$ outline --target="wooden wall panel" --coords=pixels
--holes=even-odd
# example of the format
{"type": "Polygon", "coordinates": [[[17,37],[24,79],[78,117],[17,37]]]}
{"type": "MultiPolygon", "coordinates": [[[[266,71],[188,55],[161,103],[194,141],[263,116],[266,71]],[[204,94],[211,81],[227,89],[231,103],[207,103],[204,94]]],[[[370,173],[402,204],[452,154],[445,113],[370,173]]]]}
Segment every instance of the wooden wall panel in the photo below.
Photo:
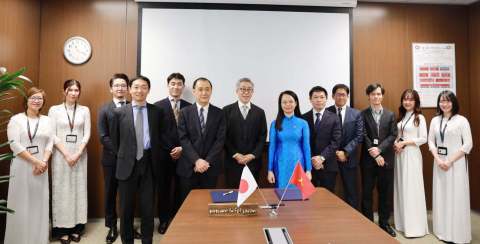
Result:
{"type": "Polygon", "coordinates": [[[480,2],[477,2],[477,4],[470,6],[469,21],[469,40],[470,70],[470,100],[471,112],[469,118],[470,123],[474,140],[474,146],[472,150],[471,155],[469,158],[470,188],[472,209],[480,210],[480,152],[480,141],[477,139],[480,138],[480,114],[476,109],[480,106],[480,102],[477,95],[480,94],[480,2]]]}
{"type": "MultiPolygon", "coordinates": [[[[10,71],[15,71],[22,67],[27,67],[26,76],[30,78],[34,83],[33,85],[38,85],[39,53],[40,23],[40,3],[35,0],[16,1],[14,0],[2,0],[0,7],[0,67],[5,67],[10,71]]],[[[9,102],[1,102],[0,109],[8,108],[15,113],[23,111],[23,99],[19,97],[9,102]]],[[[0,162],[0,175],[8,175],[10,166],[9,162],[0,162]]],[[[0,215],[0,242],[3,242],[5,223],[5,214],[0,215]]],[[[8,184],[0,184],[0,198],[7,199],[8,184]]],[[[3,130],[0,134],[0,143],[7,140],[6,134],[3,130]]],[[[0,149],[0,152],[5,152],[10,149],[7,147],[0,149]]],[[[2,129],[7,127],[1,126],[2,129]]]]}
{"type": "Polygon", "coordinates": [[[68,79],[73,78],[81,81],[82,89],[80,103],[89,107],[92,119],[92,134],[87,148],[88,152],[88,187],[89,217],[100,217],[104,215],[103,206],[104,189],[103,184],[103,169],[100,162],[101,150],[97,130],[97,112],[101,105],[111,99],[108,87],[108,81],[112,74],[118,72],[126,72],[130,76],[135,74],[136,60],[136,5],[133,1],[129,2],[122,0],[111,0],[107,1],[99,0],[76,1],[45,0],[42,5],[42,11],[40,55],[40,84],[49,94],[48,106],[61,103],[62,97],[63,82],[68,79]],[[65,40],[74,35],[81,35],[90,41],[93,50],[91,59],[84,65],[72,65],[63,58],[63,47],[65,40]],[[135,53],[130,49],[135,45],[135,53]],[[128,28],[132,33],[127,33],[128,28]],[[126,16],[132,14],[131,18],[126,16]]]}
{"type": "MultiPolygon", "coordinates": [[[[469,117],[470,101],[469,83],[468,30],[468,6],[417,5],[370,3],[359,3],[358,7],[354,9],[353,14],[354,86],[354,106],[360,109],[368,107],[368,101],[364,91],[368,83],[379,82],[385,86],[386,92],[384,99],[384,107],[397,112],[400,104],[400,95],[403,90],[413,87],[412,74],[412,55],[411,42],[455,43],[456,53],[457,94],[459,98],[462,114],[469,117]]],[[[427,205],[430,209],[431,205],[433,159],[425,144],[422,148],[424,163],[424,177],[427,205]]],[[[423,109],[428,124],[435,113],[435,109],[423,109]]]]}

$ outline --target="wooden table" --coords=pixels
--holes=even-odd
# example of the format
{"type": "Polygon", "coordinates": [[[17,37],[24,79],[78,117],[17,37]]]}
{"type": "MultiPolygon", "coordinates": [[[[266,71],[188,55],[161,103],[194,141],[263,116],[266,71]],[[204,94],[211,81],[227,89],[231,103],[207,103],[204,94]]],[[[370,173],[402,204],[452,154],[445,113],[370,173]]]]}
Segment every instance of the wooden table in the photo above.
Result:
{"type": "MultiPolygon", "coordinates": [[[[265,243],[265,238],[263,232],[263,227],[286,227],[294,243],[313,243],[317,244],[326,243],[356,243],[366,243],[370,244],[385,243],[399,243],[376,225],[324,188],[319,188],[308,201],[285,201],[285,206],[281,206],[276,217],[269,216],[269,210],[259,209],[258,216],[244,217],[208,217],[208,205],[211,201],[209,190],[192,190],[185,201],[168,229],[166,235],[162,238],[161,243],[194,243],[223,244],[237,243],[248,244],[265,243]]],[[[272,189],[261,189],[269,203],[277,203],[278,199],[272,189]]],[[[258,190],[246,202],[264,204],[258,190]]]]}

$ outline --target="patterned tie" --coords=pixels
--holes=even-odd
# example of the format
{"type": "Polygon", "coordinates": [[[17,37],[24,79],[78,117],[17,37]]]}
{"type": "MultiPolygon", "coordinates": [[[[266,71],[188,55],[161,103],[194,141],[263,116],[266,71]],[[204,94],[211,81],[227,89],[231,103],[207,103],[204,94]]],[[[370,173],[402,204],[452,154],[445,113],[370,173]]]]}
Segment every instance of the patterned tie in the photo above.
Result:
{"type": "Polygon", "coordinates": [[[202,106],[200,109],[199,120],[200,118],[201,133],[204,134],[205,130],[205,122],[204,115],[203,111],[204,113],[204,109],[202,106]]]}
{"type": "Polygon", "coordinates": [[[246,105],[242,105],[242,115],[245,120],[248,114],[248,106],[246,105]]]}
{"type": "Polygon", "coordinates": [[[338,116],[340,120],[340,126],[343,127],[342,114],[341,115],[342,107],[339,107],[338,110],[338,116]]]}
{"type": "Polygon", "coordinates": [[[144,138],[143,131],[143,115],[142,111],[144,107],[142,106],[137,106],[137,113],[135,123],[135,131],[137,148],[136,159],[139,160],[143,157],[144,143],[143,136],[144,138]]]}
{"type": "Polygon", "coordinates": [[[318,112],[314,115],[316,115],[315,126],[315,131],[318,131],[319,130],[319,126],[321,121],[321,114],[322,113],[318,112]]]}
{"type": "Polygon", "coordinates": [[[178,102],[173,99],[172,100],[173,104],[174,102],[174,109],[173,107],[174,116],[177,124],[178,126],[179,112],[180,112],[179,109],[178,102]]]}

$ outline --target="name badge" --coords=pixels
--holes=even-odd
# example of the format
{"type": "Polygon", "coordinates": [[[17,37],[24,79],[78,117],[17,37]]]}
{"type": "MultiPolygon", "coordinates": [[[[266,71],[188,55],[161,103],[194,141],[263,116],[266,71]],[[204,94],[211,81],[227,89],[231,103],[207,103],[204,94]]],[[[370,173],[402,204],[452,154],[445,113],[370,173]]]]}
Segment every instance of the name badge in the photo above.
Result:
{"type": "Polygon", "coordinates": [[[66,142],[71,143],[76,143],[77,141],[77,135],[69,134],[71,135],[66,135],[66,142]]]}
{"type": "Polygon", "coordinates": [[[374,145],[377,146],[379,145],[379,140],[378,139],[374,139],[373,142],[374,145]]]}
{"type": "Polygon", "coordinates": [[[30,146],[26,148],[29,153],[33,155],[39,153],[39,151],[38,146],[30,146]]]}
{"type": "Polygon", "coordinates": [[[448,151],[446,147],[438,147],[437,150],[438,155],[446,156],[448,153],[448,151]]]}

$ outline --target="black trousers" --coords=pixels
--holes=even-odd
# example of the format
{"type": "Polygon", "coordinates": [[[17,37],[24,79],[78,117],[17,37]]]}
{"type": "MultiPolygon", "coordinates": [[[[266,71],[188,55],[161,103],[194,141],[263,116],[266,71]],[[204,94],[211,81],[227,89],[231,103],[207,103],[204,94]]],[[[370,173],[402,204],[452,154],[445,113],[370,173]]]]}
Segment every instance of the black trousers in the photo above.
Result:
{"type": "Polygon", "coordinates": [[[392,209],[393,185],[393,169],[388,169],[383,167],[375,166],[373,167],[361,167],[362,177],[362,213],[373,222],[374,221],[372,205],[373,201],[372,200],[373,191],[375,186],[377,187],[378,195],[378,203],[379,225],[387,225],[392,209]]]}
{"type": "Polygon", "coordinates": [[[188,177],[179,177],[179,196],[178,201],[176,204],[177,212],[180,207],[185,199],[186,199],[191,189],[213,189],[216,187],[218,176],[216,175],[214,176],[203,173],[203,174],[194,172],[191,177],[187,178],[188,177]]]}
{"type": "MultiPolygon", "coordinates": [[[[67,235],[76,234],[80,235],[84,232],[85,228],[85,224],[78,224],[74,226],[76,227],[70,228],[62,228],[56,227],[52,228],[52,238],[55,239],[60,238],[63,236],[67,235]]],[[[21,228],[21,226],[18,227],[21,228]]]]}
{"type": "Polygon", "coordinates": [[[136,160],[132,175],[126,180],[119,180],[120,206],[120,211],[121,215],[120,220],[120,227],[122,243],[133,244],[134,242],[134,230],[133,226],[134,222],[134,216],[136,195],[138,195],[140,204],[141,223],[142,243],[152,243],[154,219],[154,184],[150,151],[145,150],[142,159],[136,160]]]}
{"type": "MultiPolygon", "coordinates": [[[[243,171],[244,166],[239,167],[237,166],[231,166],[225,168],[225,179],[226,187],[232,189],[238,189],[240,181],[241,175],[243,171]]],[[[259,182],[259,170],[254,170],[250,169],[256,181],[259,182]]]]}
{"type": "MultiPolygon", "coordinates": [[[[350,168],[344,167],[339,167],[339,171],[343,186],[344,196],[344,200],[352,207],[356,209],[358,208],[358,201],[357,180],[357,167],[350,168]]],[[[339,164],[341,163],[340,161],[339,164]]]]}
{"type": "Polygon", "coordinates": [[[109,228],[116,227],[117,225],[117,220],[116,201],[118,185],[118,181],[115,176],[116,169],[116,165],[109,166],[103,166],[104,180],[104,186],[105,192],[104,199],[105,221],[105,226],[109,228]]]}
{"type": "Polygon", "coordinates": [[[178,177],[175,170],[176,162],[170,159],[165,161],[161,163],[164,164],[163,169],[163,177],[157,180],[157,206],[159,217],[160,222],[166,222],[170,220],[175,216],[176,212],[175,204],[176,200],[174,199],[178,198],[178,177]]]}
{"type": "Polygon", "coordinates": [[[320,170],[312,169],[312,183],[313,183],[315,187],[323,187],[327,189],[334,194],[335,190],[337,172],[333,171],[327,171],[323,169],[320,170]]]}

